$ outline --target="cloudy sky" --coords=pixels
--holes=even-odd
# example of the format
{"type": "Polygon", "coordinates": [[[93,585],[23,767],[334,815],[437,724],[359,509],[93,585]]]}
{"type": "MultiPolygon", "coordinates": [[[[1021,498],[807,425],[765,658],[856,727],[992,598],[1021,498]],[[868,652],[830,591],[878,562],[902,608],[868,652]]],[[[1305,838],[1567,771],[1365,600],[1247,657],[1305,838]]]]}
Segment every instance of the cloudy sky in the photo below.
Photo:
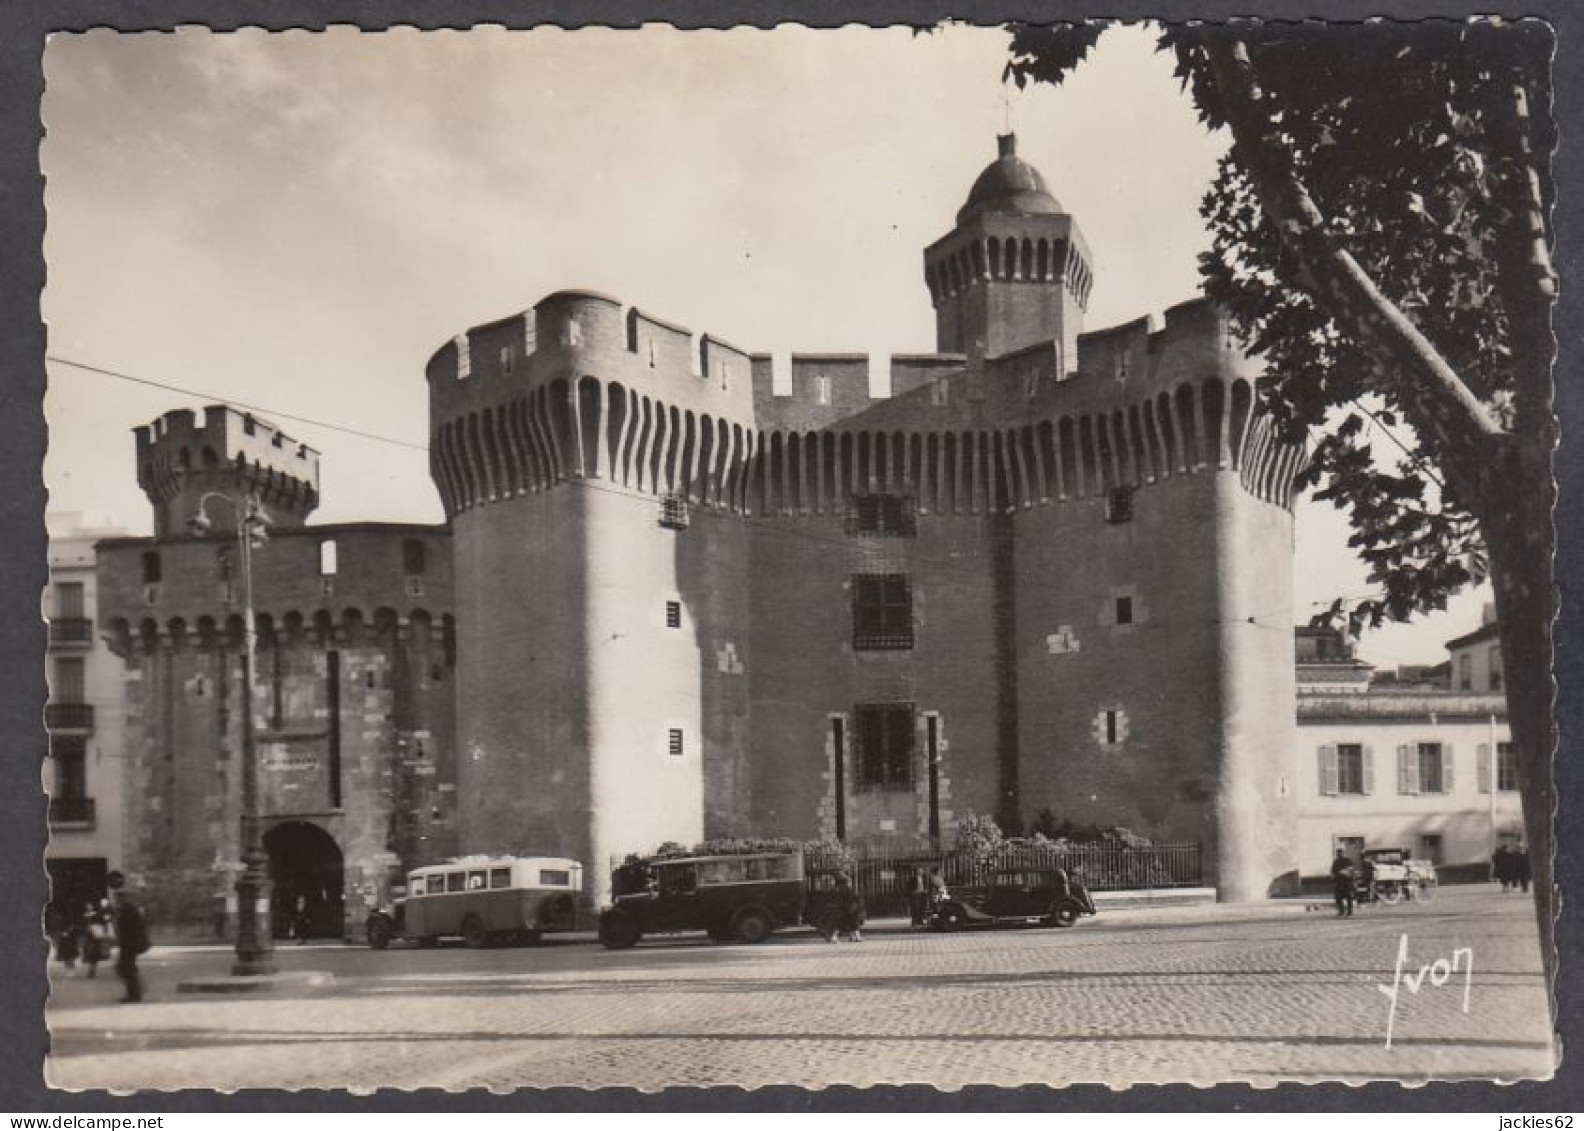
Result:
{"type": "MultiPolygon", "coordinates": [[[[48,288],[43,299],[51,356],[206,393],[190,398],[52,363],[48,375],[50,510],[96,512],[135,533],[150,532],[149,508],[135,484],[131,429],[169,409],[225,398],[405,441],[406,447],[282,420],[289,432],[323,452],[321,521],[443,519],[427,470],[425,360],[448,337],[568,287],[597,289],[754,350],[930,351],[935,343],[920,251],[945,232],[1010,115],[1021,149],[1084,229],[1098,266],[1087,327],[1091,330],[1157,311],[1196,294],[1195,257],[1207,242],[1196,208],[1226,139],[1203,131],[1145,30],[1115,28],[1063,88],[1005,92],[1006,34],[992,29],[690,32],[636,30],[236,34],[56,35],[45,53],[48,288]]],[[[1298,608],[1368,591],[1336,514],[1310,505],[1299,518],[1298,608]]],[[[1369,635],[1364,654],[1381,664],[1441,660],[1443,641],[1478,624],[1481,595],[1465,595],[1447,615],[1369,635]]]]}

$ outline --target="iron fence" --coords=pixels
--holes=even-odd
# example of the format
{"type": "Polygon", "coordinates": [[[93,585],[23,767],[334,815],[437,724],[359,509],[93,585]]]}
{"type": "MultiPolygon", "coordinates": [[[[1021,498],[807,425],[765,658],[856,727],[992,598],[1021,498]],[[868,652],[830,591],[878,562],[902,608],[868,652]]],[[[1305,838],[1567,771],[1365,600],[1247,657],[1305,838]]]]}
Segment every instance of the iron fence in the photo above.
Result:
{"type": "MultiPolygon", "coordinates": [[[[939,870],[947,889],[987,886],[996,871],[1011,868],[1062,867],[1081,880],[1091,892],[1151,890],[1203,886],[1202,845],[1195,843],[1131,846],[1118,841],[1017,847],[985,859],[925,846],[852,846],[843,854],[810,851],[805,857],[806,871],[811,875],[840,870],[851,876],[871,916],[906,915],[915,875],[939,870]]],[[[613,856],[612,868],[622,862],[613,856]]]]}

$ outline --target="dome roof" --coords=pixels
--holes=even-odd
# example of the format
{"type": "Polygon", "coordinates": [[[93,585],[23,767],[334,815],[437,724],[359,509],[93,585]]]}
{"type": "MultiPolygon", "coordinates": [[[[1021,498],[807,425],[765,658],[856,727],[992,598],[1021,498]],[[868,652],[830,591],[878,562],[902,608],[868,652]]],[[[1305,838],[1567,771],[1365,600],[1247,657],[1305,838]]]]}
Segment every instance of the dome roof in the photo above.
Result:
{"type": "Polygon", "coordinates": [[[985,213],[1058,214],[1065,211],[1050,192],[1042,173],[1016,156],[1015,134],[998,135],[999,157],[983,170],[972,186],[967,201],[957,215],[957,224],[962,224],[975,214],[985,213]]]}

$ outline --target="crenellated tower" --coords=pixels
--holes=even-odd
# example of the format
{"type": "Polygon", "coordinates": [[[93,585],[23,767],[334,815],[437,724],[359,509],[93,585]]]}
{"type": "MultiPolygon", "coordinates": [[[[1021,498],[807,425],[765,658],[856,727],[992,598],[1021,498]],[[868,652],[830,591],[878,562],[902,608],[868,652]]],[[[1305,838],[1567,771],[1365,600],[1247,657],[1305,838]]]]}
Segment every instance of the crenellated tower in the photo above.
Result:
{"type": "MultiPolygon", "coordinates": [[[[271,423],[224,404],[205,407],[201,426],[194,412],[184,409],[167,412],[151,425],[135,428],[138,481],[153,505],[155,538],[185,535],[205,493],[215,492],[237,500],[255,493],[268,511],[273,527],[301,527],[319,502],[319,453],[285,435],[271,423]]],[[[236,509],[216,506],[208,512],[218,531],[234,530],[236,509]]]]}
{"type": "Polygon", "coordinates": [[[931,245],[924,253],[926,282],[936,311],[938,351],[965,354],[971,362],[1002,356],[1033,344],[1054,340],[1061,345],[1061,369],[1068,373],[1077,367],[1076,344],[1092,281],[1092,257],[1077,224],[1050,192],[1042,173],[1017,156],[1015,134],[998,137],[999,157],[981,172],[959,212],[954,230],[931,245]]]}

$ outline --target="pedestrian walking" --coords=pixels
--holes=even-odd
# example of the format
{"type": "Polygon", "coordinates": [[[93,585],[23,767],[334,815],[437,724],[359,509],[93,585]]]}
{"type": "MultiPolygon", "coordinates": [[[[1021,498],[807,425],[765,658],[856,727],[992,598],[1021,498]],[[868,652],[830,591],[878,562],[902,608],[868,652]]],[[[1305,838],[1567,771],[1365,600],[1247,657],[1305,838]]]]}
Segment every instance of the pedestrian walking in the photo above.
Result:
{"type": "Polygon", "coordinates": [[[1506,894],[1510,889],[1512,880],[1511,853],[1507,846],[1503,844],[1498,847],[1492,857],[1492,868],[1493,878],[1500,883],[1501,891],[1506,894]]]}
{"type": "Polygon", "coordinates": [[[125,994],[121,1002],[140,1002],[143,998],[143,987],[137,967],[137,958],[149,949],[149,940],[144,918],[140,910],[124,891],[125,877],[117,870],[107,876],[114,919],[115,936],[118,942],[116,970],[125,987],[125,994]]]}
{"type": "Polygon", "coordinates": [[[1521,843],[1512,855],[1512,867],[1513,879],[1522,892],[1527,893],[1532,876],[1531,860],[1526,847],[1521,843]]]}
{"type": "Polygon", "coordinates": [[[81,951],[81,926],[74,920],[68,920],[63,915],[53,933],[56,956],[69,974],[74,974],[81,951]]]}
{"type": "Polygon", "coordinates": [[[88,903],[82,933],[81,956],[89,978],[95,978],[98,963],[108,959],[113,945],[112,914],[107,900],[101,900],[98,904],[88,903]]]}
{"type": "Polygon", "coordinates": [[[1354,870],[1352,862],[1346,854],[1345,850],[1338,848],[1331,869],[1334,898],[1338,917],[1352,917],[1354,908],[1354,870]]]}
{"type": "Polygon", "coordinates": [[[915,927],[927,926],[930,904],[930,887],[927,875],[921,867],[913,872],[909,891],[910,901],[911,925],[915,927]]]}
{"type": "Polygon", "coordinates": [[[834,903],[837,914],[838,928],[835,938],[846,937],[855,942],[861,941],[861,928],[865,920],[865,908],[860,894],[847,875],[838,875],[834,903]]]}
{"type": "Polygon", "coordinates": [[[291,931],[296,938],[298,946],[305,944],[311,925],[312,919],[309,901],[306,894],[299,894],[296,898],[292,913],[291,931]]]}

